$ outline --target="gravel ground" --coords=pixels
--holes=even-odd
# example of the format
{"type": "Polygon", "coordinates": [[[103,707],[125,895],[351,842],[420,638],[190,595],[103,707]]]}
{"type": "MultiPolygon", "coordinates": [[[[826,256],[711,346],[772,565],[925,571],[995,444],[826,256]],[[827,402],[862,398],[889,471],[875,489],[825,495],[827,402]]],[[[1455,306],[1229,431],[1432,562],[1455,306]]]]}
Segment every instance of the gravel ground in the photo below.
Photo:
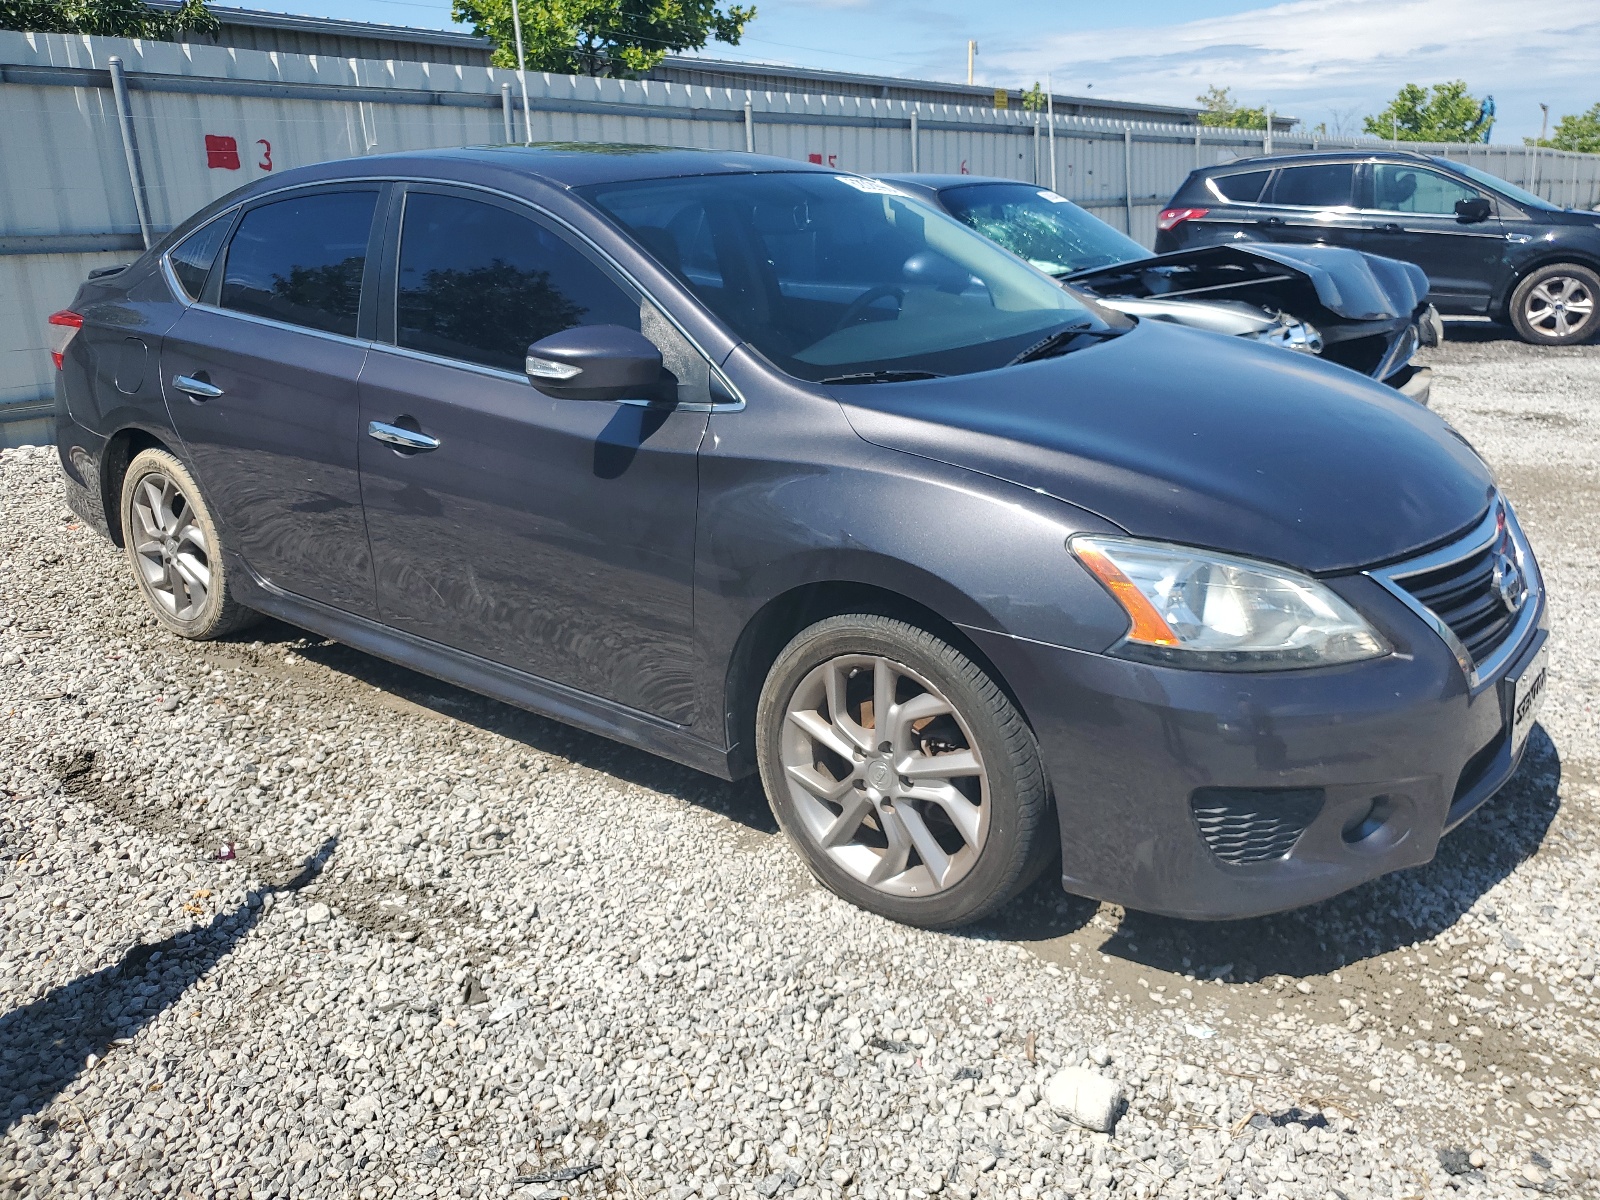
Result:
{"type": "Polygon", "coordinates": [[[0,1194],[265,1197],[857,1196],[872,1200],[1062,1195],[1360,1197],[1600,1193],[1600,924],[1593,896],[1600,879],[1600,658],[1581,649],[1600,629],[1600,347],[1533,352],[1488,326],[1456,323],[1437,363],[1436,406],[1493,461],[1540,551],[1553,595],[1558,646],[1543,720],[1519,777],[1442,846],[1437,862],[1292,915],[1220,926],[1157,919],[1062,896],[1045,882],[994,922],[956,935],[909,931],[855,910],[815,887],[782,843],[753,785],[727,785],[442,685],[275,623],[209,646],[177,642],[144,615],[118,553],[65,513],[45,450],[0,454],[0,485],[12,499],[0,544],[0,1194]],[[1110,1136],[1069,1125],[1040,1097],[1065,1066],[1085,1066],[1122,1084],[1130,1106],[1110,1136]]]}

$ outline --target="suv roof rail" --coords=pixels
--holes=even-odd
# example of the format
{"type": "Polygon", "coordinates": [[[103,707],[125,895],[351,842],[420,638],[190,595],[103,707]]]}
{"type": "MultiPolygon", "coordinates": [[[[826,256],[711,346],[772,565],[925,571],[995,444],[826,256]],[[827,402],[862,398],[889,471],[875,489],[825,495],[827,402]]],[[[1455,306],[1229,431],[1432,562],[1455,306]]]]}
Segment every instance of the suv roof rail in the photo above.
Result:
{"type": "Polygon", "coordinates": [[[1328,158],[1365,158],[1388,157],[1408,159],[1420,162],[1431,162],[1436,156],[1422,151],[1384,147],[1363,148],[1358,146],[1340,149],[1299,151],[1280,154],[1251,156],[1197,169],[1207,173],[1249,164],[1262,164],[1279,163],[1291,160],[1328,158]]]}

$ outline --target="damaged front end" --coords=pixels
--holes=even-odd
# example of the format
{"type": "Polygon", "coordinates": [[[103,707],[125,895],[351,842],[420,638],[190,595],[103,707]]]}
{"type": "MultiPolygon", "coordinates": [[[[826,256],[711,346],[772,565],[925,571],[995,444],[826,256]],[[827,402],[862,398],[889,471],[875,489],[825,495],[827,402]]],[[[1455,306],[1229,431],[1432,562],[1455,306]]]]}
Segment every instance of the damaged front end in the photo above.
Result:
{"type": "Polygon", "coordinates": [[[1063,281],[1127,315],[1178,323],[1277,344],[1289,349],[1316,354],[1389,384],[1422,403],[1427,403],[1431,371],[1411,362],[1418,346],[1439,344],[1443,331],[1437,313],[1425,300],[1429,285],[1425,273],[1415,265],[1339,247],[1313,245],[1293,247],[1252,243],[1199,248],[1073,273],[1063,281]]]}

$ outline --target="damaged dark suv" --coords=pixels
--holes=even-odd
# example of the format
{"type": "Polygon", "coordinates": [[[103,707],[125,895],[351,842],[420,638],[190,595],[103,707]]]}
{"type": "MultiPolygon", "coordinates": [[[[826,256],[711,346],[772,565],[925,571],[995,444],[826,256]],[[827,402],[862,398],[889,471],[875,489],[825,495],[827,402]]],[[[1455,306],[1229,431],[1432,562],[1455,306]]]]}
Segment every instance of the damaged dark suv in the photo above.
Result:
{"type": "Polygon", "coordinates": [[[1433,413],[1375,382],[1316,358],[1117,312],[1060,284],[950,217],[871,179],[755,155],[590,145],[460,149],[330,162],[276,174],[211,204],[126,268],[96,274],[54,318],[57,440],[69,504],[114,540],[153,619],[182,638],[218,638],[264,613],[513,704],[730,779],[758,773],[776,817],[817,879],[849,900],[903,922],[946,927],[988,914],[1051,869],[1069,890],[1160,913],[1230,918],[1302,905],[1432,857],[1439,839],[1504,785],[1523,754],[1544,683],[1547,605],[1534,555],[1484,462],[1433,413]]]}
{"type": "Polygon", "coordinates": [[[901,174],[880,177],[907,194],[931,203],[1072,287],[1094,296],[1105,306],[1138,317],[1211,330],[1322,357],[1376,378],[1425,405],[1430,399],[1432,370],[1413,361],[1419,347],[1439,344],[1443,334],[1441,318],[1425,298],[1430,283],[1421,269],[1411,264],[1341,248],[1227,244],[1153,256],[1138,243],[1051,190],[1010,180],[957,175],[901,174]]]}

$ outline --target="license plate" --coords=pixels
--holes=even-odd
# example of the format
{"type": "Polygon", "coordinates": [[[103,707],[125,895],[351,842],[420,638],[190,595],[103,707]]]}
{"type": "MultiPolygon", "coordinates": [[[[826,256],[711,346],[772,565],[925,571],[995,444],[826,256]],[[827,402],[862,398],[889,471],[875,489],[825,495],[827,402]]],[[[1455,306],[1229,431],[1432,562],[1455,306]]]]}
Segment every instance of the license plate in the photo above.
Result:
{"type": "Polygon", "coordinates": [[[1514,756],[1521,752],[1534,724],[1543,700],[1547,682],[1548,645],[1548,640],[1515,681],[1512,688],[1511,731],[1512,751],[1514,756]]]}

